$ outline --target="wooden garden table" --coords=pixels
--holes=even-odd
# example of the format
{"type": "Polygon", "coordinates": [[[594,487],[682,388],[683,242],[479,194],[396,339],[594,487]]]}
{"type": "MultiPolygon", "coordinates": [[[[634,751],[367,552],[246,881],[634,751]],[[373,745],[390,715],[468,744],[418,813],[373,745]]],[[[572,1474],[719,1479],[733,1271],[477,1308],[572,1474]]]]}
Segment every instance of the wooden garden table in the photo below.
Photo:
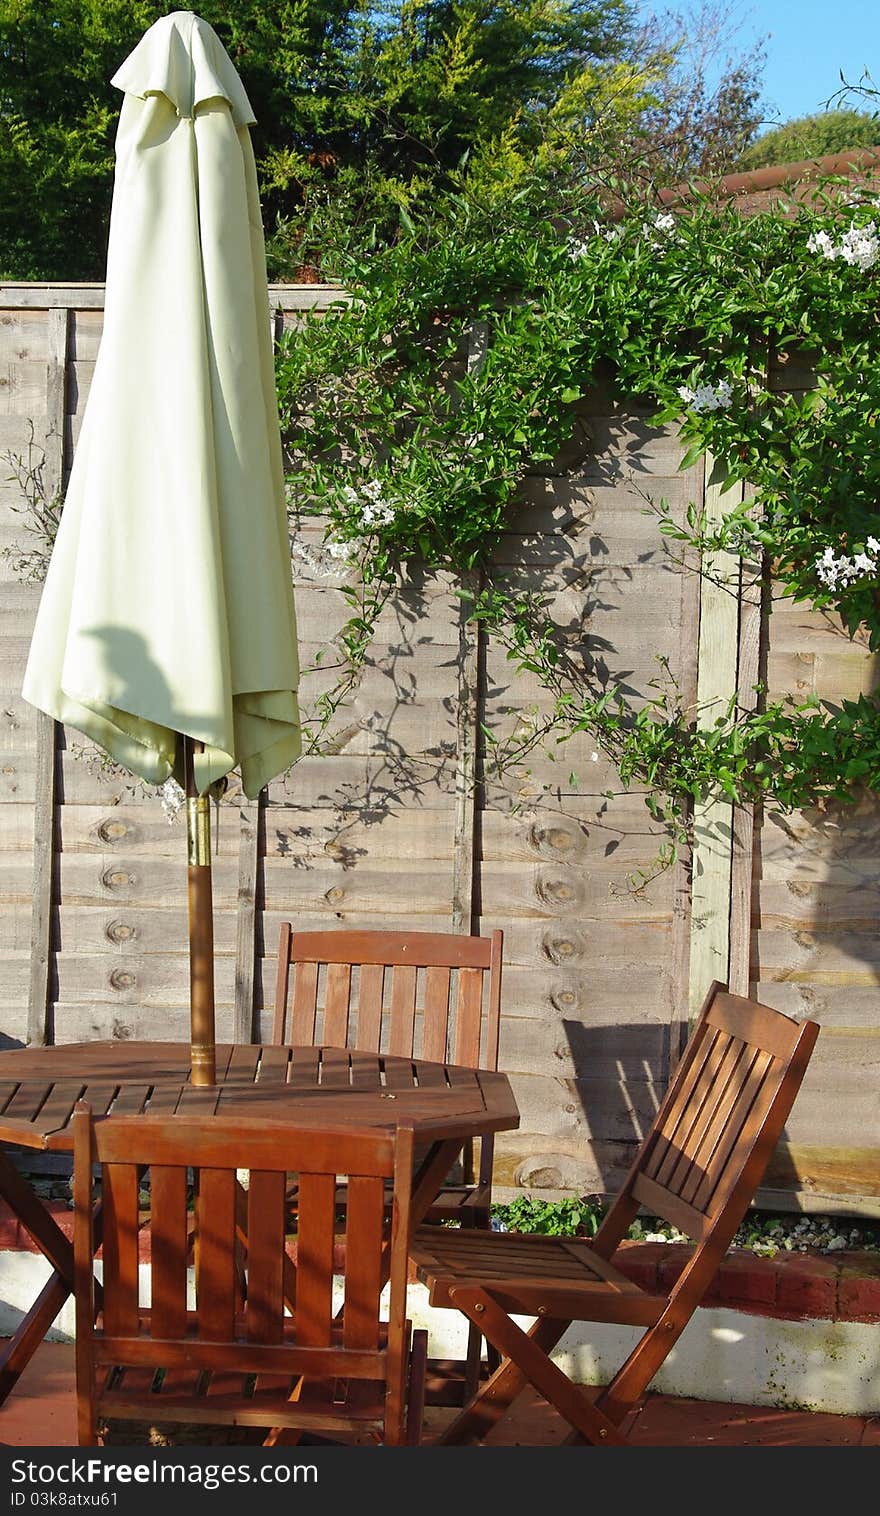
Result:
{"type": "MultiPolygon", "coordinates": [[[[517,1127],[520,1118],[506,1075],[490,1071],[334,1048],[239,1044],[217,1046],[217,1085],[197,1088],[189,1083],[190,1052],[188,1043],[100,1042],[26,1048],[0,1053],[0,1142],[53,1151],[72,1151],[71,1117],[77,1101],[86,1100],[99,1115],[206,1116],[232,1124],[238,1116],[320,1126],[414,1127],[422,1156],[413,1180],[412,1224],[419,1225],[467,1139],[517,1127]]],[[[53,1272],[0,1356],[0,1401],[1,1405],[74,1288],[73,1247],[30,1185],[0,1148],[0,1194],[53,1266],[53,1272]]]]}

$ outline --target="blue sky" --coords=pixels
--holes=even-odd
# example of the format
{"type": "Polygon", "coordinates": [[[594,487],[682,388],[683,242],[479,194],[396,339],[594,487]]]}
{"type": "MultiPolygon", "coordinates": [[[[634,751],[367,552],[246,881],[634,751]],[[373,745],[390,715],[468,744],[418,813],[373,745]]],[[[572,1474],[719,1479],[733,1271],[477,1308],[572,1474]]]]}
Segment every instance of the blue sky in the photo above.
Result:
{"type": "MultiPolygon", "coordinates": [[[[785,0],[734,0],[729,9],[742,22],[737,36],[744,45],[768,33],[764,79],[768,120],[783,121],[815,112],[841,87],[840,73],[842,69],[849,83],[858,82],[867,67],[880,89],[880,0],[785,0]]],[[[664,4],[646,0],[642,8],[649,13],[667,9],[664,4]]],[[[869,103],[853,97],[846,103],[860,109],[872,109],[869,103]]]]}

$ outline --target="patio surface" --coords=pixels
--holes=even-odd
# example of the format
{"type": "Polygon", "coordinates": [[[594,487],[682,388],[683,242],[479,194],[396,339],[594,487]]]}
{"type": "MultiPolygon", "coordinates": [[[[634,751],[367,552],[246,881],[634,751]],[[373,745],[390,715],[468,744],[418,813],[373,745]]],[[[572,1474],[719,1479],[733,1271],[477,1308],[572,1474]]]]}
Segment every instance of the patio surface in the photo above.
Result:
{"type": "MultiPolygon", "coordinates": [[[[833,1446],[880,1445],[880,1416],[869,1418],[674,1398],[650,1395],[631,1437],[634,1446],[833,1446]]],[[[0,1413],[0,1446],[71,1446],[76,1444],[74,1349],[70,1344],[43,1343],[0,1413]]],[[[560,1442],[566,1429],[558,1416],[530,1392],[525,1392],[491,1435],[490,1443],[501,1446],[547,1446],[560,1442]]],[[[451,1412],[431,1408],[427,1418],[426,1442],[451,1412]]],[[[133,1437],[121,1434],[111,1440],[131,1444],[133,1437]]]]}

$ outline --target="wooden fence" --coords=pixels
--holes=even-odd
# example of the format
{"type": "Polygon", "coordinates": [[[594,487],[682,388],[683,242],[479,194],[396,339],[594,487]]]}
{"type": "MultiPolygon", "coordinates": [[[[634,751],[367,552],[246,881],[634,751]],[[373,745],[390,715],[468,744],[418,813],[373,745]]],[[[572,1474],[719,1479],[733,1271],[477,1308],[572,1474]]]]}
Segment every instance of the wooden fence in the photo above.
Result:
{"type": "MultiPolygon", "coordinates": [[[[718,804],[699,814],[692,883],[687,859],[634,892],[627,877],[652,865],[661,838],[638,792],[621,793],[617,776],[585,736],[532,757],[499,779],[484,771],[484,728],[506,733],[540,716],[547,699],[468,623],[450,576],[409,577],[384,615],[363,681],[341,715],[332,754],[305,758],[250,805],[233,786],[219,811],[214,874],[218,1037],[245,1039],[268,1031],[278,924],[506,931],[501,1062],[513,1077],[523,1123],[497,1146],[500,1193],[613,1190],[660,1098],[694,1003],[714,976],[789,1012],[816,1016],[824,1033],[768,1181],[767,1203],[880,1213],[880,1124],[878,1120],[880,836],[876,806],[763,819],[718,804]]],[[[155,793],[104,768],[95,749],[27,706],[19,692],[40,585],[23,581],[13,562],[29,541],[19,486],[0,466],[0,706],[0,1028],[4,1041],[187,1037],[188,977],[183,822],[168,823],[155,793]]],[[[497,556],[514,585],[549,592],[555,618],[594,670],[643,695],[665,660],[686,700],[725,699],[737,682],[835,699],[872,687],[875,661],[831,620],[785,602],[769,608],[677,568],[646,508],[646,498],[716,503],[702,464],[681,473],[677,436],[615,406],[598,386],[555,470],[528,477],[497,556]]],[[[68,473],[101,334],[103,286],[0,285],[0,455],[25,457],[32,435],[49,493],[68,473]]],[[[347,615],[340,580],[319,559],[319,529],[301,532],[293,552],[302,663],[314,665],[347,615]]],[[[334,291],[308,286],[271,289],[276,330],[332,298],[334,291]]],[[[770,380],[790,389],[810,381],[789,368],[770,380]]],[[[326,676],[315,670],[303,680],[307,705],[326,676]]]]}

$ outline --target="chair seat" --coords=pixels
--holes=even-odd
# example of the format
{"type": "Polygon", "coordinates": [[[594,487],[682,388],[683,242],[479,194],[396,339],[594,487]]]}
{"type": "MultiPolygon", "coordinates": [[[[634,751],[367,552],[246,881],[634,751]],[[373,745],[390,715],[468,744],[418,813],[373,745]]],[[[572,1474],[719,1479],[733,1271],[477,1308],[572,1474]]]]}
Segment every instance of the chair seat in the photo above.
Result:
{"type": "Polygon", "coordinates": [[[588,1241],[576,1238],[540,1236],[433,1227],[419,1227],[410,1250],[420,1281],[428,1286],[431,1306],[455,1307],[455,1290],[477,1287],[488,1291],[506,1310],[523,1314],[576,1318],[583,1308],[587,1308],[590,1319],[635,1325],[653,1325],[666,1307],[668,1297],[645,1293],[614,1266],[593,1251],[588,1241]]]}
{"type": "Polygon", "coordinates": [[[481,1218],[487,1227],[491,1200],[490,1190],[483,1185],[446,1185],[438,1194],[427,1212],[426,1220],[433,1222],[462,1219],[466,1218],[469,1225],[481,1218]]]}

